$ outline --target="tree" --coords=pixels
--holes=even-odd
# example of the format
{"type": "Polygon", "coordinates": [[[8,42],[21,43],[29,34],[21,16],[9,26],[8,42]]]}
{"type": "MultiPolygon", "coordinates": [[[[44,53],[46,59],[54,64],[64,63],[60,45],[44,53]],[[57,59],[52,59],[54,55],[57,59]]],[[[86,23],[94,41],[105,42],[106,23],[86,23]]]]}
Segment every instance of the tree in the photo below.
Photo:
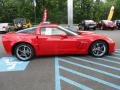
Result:
{"type": "MultiPolygon", "coordinates": [[[[106,0],[106,2],[102,2],[102,0],[74,0],[74,23],[78,23],[82,21],[83,20],[88,19],[92,19],[96,21],[102,20],[103,19],[107,19],[111,6],[114,5],[115,7],[115,12],[113,16],[113,19],[119,19],[120,17],[120,4],[119,0],[106,0]]],[[[33,23],[34,21],[34,13],[33,0],[0,0],[0,9],[1,13],[0,14],[0,22],[13,22],[13,19],[20,17],[30,19],[33,23]]],[[[36,10],[37,23],[39,23],[41,22],[43,17],[43,13],[45,8],[48,9],[48,19],[50,22],[57,23],[67,23],[67,0],[36,0],[37,3],[36,10]]]]}
{"type": "Polygon", "coordinates": [[[120,1],[119,0],[115,0],[114,7],[115,5],[115,8],[113,18],[114,20],[119,19],[120,19],[120,1]]]}

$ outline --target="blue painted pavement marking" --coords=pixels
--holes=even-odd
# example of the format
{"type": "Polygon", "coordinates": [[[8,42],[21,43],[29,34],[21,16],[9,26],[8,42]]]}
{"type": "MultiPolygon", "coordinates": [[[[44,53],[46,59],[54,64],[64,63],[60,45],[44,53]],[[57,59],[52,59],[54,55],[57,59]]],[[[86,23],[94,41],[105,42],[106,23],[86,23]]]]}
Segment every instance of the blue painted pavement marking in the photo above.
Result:
{"type": "Polygon", "coordinates": [[[115,53],[112,55],[120,57],[120,54],[115,53]]]}
{"type": "Polygon", "coordinates": [[[74,57],[70,57],[70,58],[74,58],[73,59],[85,62],[94,64],[105,67],[109,68],[120,71],[120,68],[118,68],[111,66],[99,63],[91,61],[84,59],[74,57]]]}
{"type": "Polygon", "coordinates": [[[60,79],[70,84],[82,89],[83,90],[93,90],[93,89],[86,86],[78,83],[65,77],[61,76],[60,75],[60,79]]]}
{"type": "Polygon", "coordinates": [[[112,55],[119,56],[120,56],[120,48],[119,50],[117,49],[114,54],[113,52],[112,55]]]}
{"type": "Polygon", "coordinates": [[[119,53],[120,55],[120,51],[115,51],[115,53],[119,53]]]}
{"type": "Polygon", "coordinates": [[[61,88],[60,77],[59,74],[60,76],[59,69],[59,62],[58,57],[55,57],[55,90],[61,90],[61,88]]]}
{"type": "Polygon", "coordinates": [[[120,64],[120,62],[116,61],[112,61],[104,58],[95,58],[88,56],[92,59],[93,59],[105,61],[117,64],[120,64]]]}
{"type": "Polygon", "coordinates": [[[80,67],[90,70],[100,73],[110,76],[116,78],[120,79],[120,76],[118,75],[117,75],[107,72],[97,69],[90,67],[79,64],[73,62],[63,59],[60,58],[60,61],[62,61],[66,63],[67,63],[80,67]]]}
{"type": "Polygon", "coordinates": [[[115,59],[120,60],[120,57],[112,56],[106,56],[106,57],[115,59]]]}
{"type": "Polygon", "coordinates": [[[88,87],[88,86],[81,84],[69,79],[60,75],[60,70],[59,72],[60,67],[59,69],[60,65],[59,67],[59,61],[58,57],[55,57],[55,90],[61,90],[61,84],[60,80],[62,80],[66,82],[79,88],[83,90],[93,90],[93,89],[88,87]]]}
{"type": "Polygon", "coordinates": [[[120,49],[116,49],[116,51],[120,51],[120,49]]]}
{"type": "Polygon", "coordinates": [[[25,61],[19,61],[17,58],[13,57],[4,57],[0,58],[0,72],[14,71],[21,71],[25,70],[27,66],[29,63],[29,61],[23,62],[25,61]]]}
{"type": "Polygon", "coordinates": [[[61,66],[60,65],[60,69],[64,70],[65,71],[69,72],[82,77],[87,78],[91,80],[95,81],[108,86],[114,88],[118,90],[120,90],[120,86],[113,83],[108,82],[104,80],[98,78],[85,74],[81,73],[71,69],[61,66]]]}
{"type": "MultiPolygon", "coordinates": [[[[68,60],[56,57],[55,58],[55,90],[61,90],[61,82],[60,82],[61,80],[67,83],[83,90],[94,90],[88,86],[85,85],[72,80],[69,78],[65,77],[61,75],[60,74],[60,69],[73,74],[89,79],[93,81],[95,81],[104,85],[114,88],[118,90],[120,90],[120,85],[115,84],[104,80],[93,76],[89,75],[73,70],[69,68],[64,67],[60,65],[59,64],[60,61],[63,62],[73,65],[78,66],[76,67],[81,67],[85,69],[91,70],[99,73],[104,74],[111,77],[120,79],[120,76],[115,74],[111,73],[105,71],[90,67],[82,65],[83,64],[74,63],[76,62],[68,61],[68,60]]],[[[86,59],[84,59],[73,57],[69,57],[72,58],[75,60],[83,61],[89,63],[102,66],[105,67],[110,68],[114,70],[120,71],[120,68],[119,68],[112,66],[111,66],[104,64],[90,61],[86,59]]],[[[120,62],[118,61],[109,60],[106,58],[97,58],[95,59],[100,60],[113,63],[118,64],[120,64],[120,62]]],[[[120,58],[115,56],[105,56],[107,57],[113,59],[111,58],[119,60],[120,58]]],[[[120,50],[118,51],[117,49],[117,53],[112,54],[115,55],[116,55],[120,56],[120,50]]]]}
{"type": "Polygon", "coordinates": [[[120,49],[116,49],[115,53],[116,53],[120,54],[120,49]]]}

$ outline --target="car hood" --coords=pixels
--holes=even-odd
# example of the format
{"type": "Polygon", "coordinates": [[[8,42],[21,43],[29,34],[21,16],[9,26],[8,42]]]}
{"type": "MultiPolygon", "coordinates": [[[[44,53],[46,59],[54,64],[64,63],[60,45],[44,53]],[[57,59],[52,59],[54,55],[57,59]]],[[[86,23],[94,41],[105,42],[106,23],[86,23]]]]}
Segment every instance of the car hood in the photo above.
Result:
{"type": "Polygon", "coordinates": [[[88,39],[92,41],[98,40],[102,40],[106,41],[110,43],[110,42],[114,42],[111,38],[105,35],[97,34],[93,32],[87,31],[80,31],[79,33],[81,34],[78,36],[82,37],[81,36],[86,39],[88,39]]]}
{"type": "Polygon", "coordinates": [[[93,33],[95,32],[85,31],[81,31],[79,32],[80,34],[78,35],[82,36],[87,39],[97,40],[98,39],[103,39],[103,40],[109,37],[104,35],[93,33]]]}
{"type": "Polygon", "coordinates": [[[96,32],[86,31],[81,31],[80,34],[82,36],[89,37],[98,38],[98,37],[102,38],[107,37],[107,36],[95,33],[96,32]]]}

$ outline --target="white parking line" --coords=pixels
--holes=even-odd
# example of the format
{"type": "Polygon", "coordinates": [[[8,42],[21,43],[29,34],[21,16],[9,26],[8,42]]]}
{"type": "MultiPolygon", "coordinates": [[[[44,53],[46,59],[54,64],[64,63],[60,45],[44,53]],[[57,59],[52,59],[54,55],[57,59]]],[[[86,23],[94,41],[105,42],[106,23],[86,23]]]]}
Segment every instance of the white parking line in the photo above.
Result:
{"type": "Polygon", "coordinates": [[[116,53],[120,53],[120,51],[115,51],[116,53]]]}
{"type": "Polygon", "coordinates": [[[115,59],[120,60],[120,57],[112,56],[106,56],[106,57],[115,59]]]}
{"type": "Polygon", "coordinates": [[[115,53],[112,55],[120,56],[120,54],[116,53],[115,53]]]}
{"type": "Polygon", "coordinates": [[[65,71],[69,72],[82,77],[92,80],[97,82],[108,86],[114,88],[118,90],[120,90],[120,86],[110,82],[97,78],[90,75],[89,75],[79,72],[76,71],[62,66],[60,66],[60,70],[61,69],[65,71]]]}
{"type": "Polygon", "coordinates": [[[116,51],[120,51],[120,49],[116,49],[116,51]]]}
{"type": "Polygon", "coordinates": [[[65,59],[61,59],[61,57],[59,61],[61,61],[69,64],[74,65],[78,67],[80,67],[90,70],[100,73],[110,76],[116,78],[120,79],[120,76],[118,75],[113,74],[108,72],[97,69],[91,67],[85,66],[84,65],[73,62],[69,61],[65,59]]]}
{"type": "Polygon", "coordinates": [[[109,68],[120,71],[120,68],[115,67],[104,64],[91,61],[87,60],[88,59],[83,59],[74,57],[70,57],[70,58],[74,58],[73,59],[85,62],[90,63],[101,66],[109,68]]]}
{"type": "Polygon", "coordinates": [[[93,89],[88,87],[88,86],[78,83],[65,77],[61,76],[60,75],[60,79],[70,84],[82,89],[83,90],[93,90],[93,89]]]}
{"type": "Polygon", "coordinates": [[[93,59],[105,61],[117,64],[120,64],[120,62],[116,61],[112,61],[104,58],[94,58],[89,56],[90,59],[93,59]]]}

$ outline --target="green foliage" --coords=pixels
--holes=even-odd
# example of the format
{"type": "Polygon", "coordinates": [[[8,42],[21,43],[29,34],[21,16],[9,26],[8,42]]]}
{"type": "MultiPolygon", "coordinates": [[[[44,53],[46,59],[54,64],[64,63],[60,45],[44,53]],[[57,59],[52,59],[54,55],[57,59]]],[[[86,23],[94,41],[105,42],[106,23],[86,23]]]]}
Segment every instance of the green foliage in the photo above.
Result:
{"type": "Polygon", "coordinates": [[[120,0],[115,0],[114,4],[115,6],[115,13],[113,18],[114,20],[119,19],[120,19],[120,0]]]}
{"type": "MultiPolygon", "coordinates": [[[[102,20],[103,19],[107,19],[108,14],[109,14],[110,8],[113,4],[115,7],[115,12],[113,18],[114,19],[119,19],[120,17],[120,1],[118,0],[106,0],[106,2],[102,2],[101,0],[74,0],[74,23],[78,23],[85,19],[92,19],[96,21],[102,20]]],[[[18,17],[30,19],[34,24],[35,20],[35,13],[33,4],[33,0],[0,0],[0,22],[13,22],[13,19],[18,18],[18,17]]],[[[44,9],[47,8],[48,12],[48,20],[54,23],[67,23],[67,0],[36,0],[37,4],[36,9],[36,17],[37,23],[40,23],[42,21],[44,9]]]]}

